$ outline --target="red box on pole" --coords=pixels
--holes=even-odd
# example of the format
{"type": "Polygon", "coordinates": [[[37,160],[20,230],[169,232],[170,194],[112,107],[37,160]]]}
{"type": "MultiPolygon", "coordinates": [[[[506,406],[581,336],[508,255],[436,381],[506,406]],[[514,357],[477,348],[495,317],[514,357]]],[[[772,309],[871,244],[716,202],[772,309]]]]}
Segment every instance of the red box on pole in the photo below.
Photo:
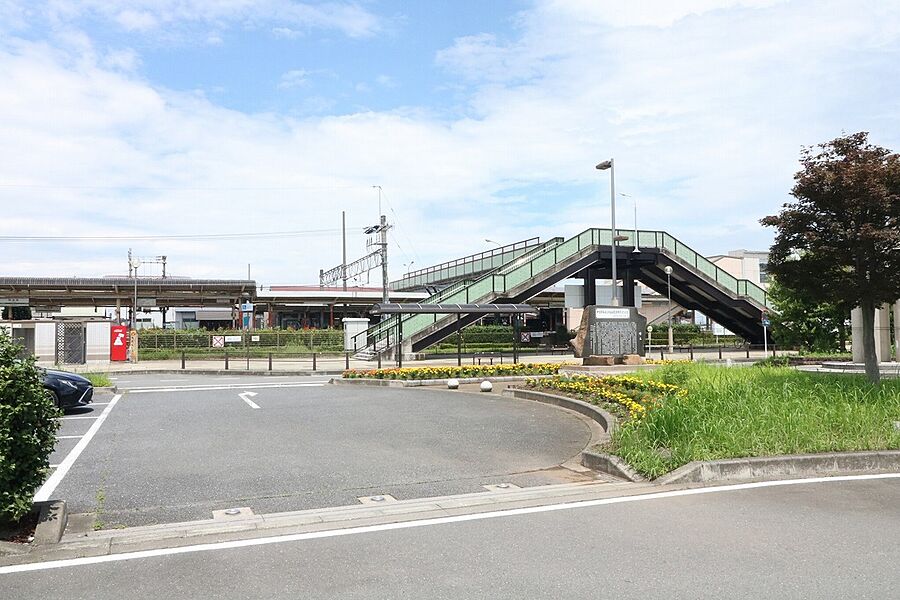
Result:
{"type": "Polygon", "coordinates": [[[110,356],[110,361],[126,361],[128,357],[127,355],[128,337],[128,327],[123,325],[111,327],[110,356]]]}

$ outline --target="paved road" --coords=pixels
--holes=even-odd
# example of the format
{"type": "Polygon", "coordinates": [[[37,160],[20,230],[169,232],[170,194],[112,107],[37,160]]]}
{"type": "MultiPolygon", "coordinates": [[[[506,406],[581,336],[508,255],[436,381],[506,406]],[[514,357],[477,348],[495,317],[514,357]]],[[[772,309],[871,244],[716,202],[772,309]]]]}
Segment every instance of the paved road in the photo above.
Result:
{"type": "MultiPolygon", "coordinates": [[[[224,383],[202,378],[212,389],[151,392],[146,386],[197,383],[136,380],[118,401],[51,497],[67,500],[71,513],[96,512],[104,526],[140,525],[212,518],[212,510],[249,506],[257,514],[359,503],[357,497],[386,494],[402,499],[481,491],[483,485],[509,482],[524,486],[571,481],[583,476],[555,467],[577,455],[590,441],[590,430],[582,419],[555,407],[494,396],[430,390],[324,386],[301,376],[299,387],[273,387],[273,377],[235,378],[224,383]],[[238,397],[246,389],[256,396],[238,397]]],[[[65,432],[82,433],[91,419],[64,420],[65,432]]],[[[61,440],[55,462],[78,438],[61,440]]],[[[97,406],[94,411],[70,416],[96,416],[104,406],[97,406]]]]}
{"type": "Polygon", "coordinates": [[[496,599],[545,598],[749,598],[883,599],[900,597],[900,478],[791,485],[687,495],[507,516],[502,514],[478,520],[447,522],[313,539],[151,557],[124,561],[0,575],[0,587],[8,598],[91,599],[182,597],[235,599],[276,598],[487,598],[496,599]]]}

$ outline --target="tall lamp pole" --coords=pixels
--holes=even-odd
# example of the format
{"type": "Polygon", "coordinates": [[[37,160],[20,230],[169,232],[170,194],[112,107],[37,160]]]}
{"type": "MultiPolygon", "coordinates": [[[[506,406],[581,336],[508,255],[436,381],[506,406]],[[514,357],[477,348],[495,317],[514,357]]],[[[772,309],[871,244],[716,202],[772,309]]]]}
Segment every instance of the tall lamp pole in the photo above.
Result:
{"type": "Polygon", "coordinates": [[[672,317],[671,314],[672,305],[671,294],[671,275],[673,271],[672,266],[666,266],[664,270],[667,276],[668,290],[668,307],[667,311],[668,333],[668,351],[670,354],[674,352],[673,343],[672,317]]]}
{"type": "Polygon", "coordinates": [[[131,315],[131,330],[136,331],[136,313],[138,292],[137,291],[137,271],[142,262],[137,258],[132,258],[130,261],[130,270],[132,270],[134,281],[134,294],[131,315]]]}
{"type": "Polygon", "coordinates": [[[611,207],[611,224],[612,272],[612,306],[618,306],[617,276],[616,243],[615,201],[614,159],[612,158],[596,165],[596,170],[610,170],[610,185],[611,207]]]}

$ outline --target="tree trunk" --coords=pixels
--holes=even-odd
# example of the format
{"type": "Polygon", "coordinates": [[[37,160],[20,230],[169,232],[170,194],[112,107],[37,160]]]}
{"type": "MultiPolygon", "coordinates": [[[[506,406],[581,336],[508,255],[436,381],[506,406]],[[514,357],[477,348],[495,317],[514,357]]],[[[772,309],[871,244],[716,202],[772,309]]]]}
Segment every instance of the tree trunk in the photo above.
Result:
{"type": "Polygon", "coordinates": [[[874,327],[875,315],[875,303],[870,299],[864,299],[861,303],[862,322],[863,332],[863,345],[865,368],[866,375],[870,382],[877,383],[880,381],[880,376],[878,360],[876,352],[874,327]]]}

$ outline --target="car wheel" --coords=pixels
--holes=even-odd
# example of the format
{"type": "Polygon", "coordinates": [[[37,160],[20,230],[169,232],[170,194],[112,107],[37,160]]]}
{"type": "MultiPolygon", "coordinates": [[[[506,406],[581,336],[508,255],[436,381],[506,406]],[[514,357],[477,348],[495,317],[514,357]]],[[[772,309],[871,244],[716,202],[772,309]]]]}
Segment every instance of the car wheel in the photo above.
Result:
{"type": "Polygon", "coordinates": [[[60,401],[58,396],[55,391],[47,389],[46,392],[48,396],[53,402],[56,407],[60,407],[60,401]]]}

